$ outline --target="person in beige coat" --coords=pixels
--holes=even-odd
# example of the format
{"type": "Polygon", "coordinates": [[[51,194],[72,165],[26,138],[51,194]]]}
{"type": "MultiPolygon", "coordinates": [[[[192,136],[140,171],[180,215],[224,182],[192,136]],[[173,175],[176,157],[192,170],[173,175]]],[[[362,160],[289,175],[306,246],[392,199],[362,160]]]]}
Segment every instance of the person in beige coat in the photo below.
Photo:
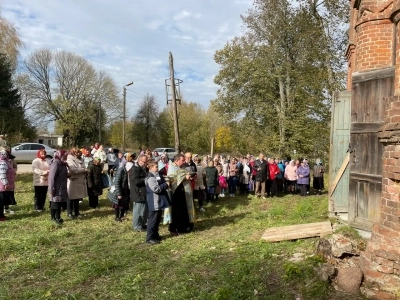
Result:
{"type": "Polygon", "coordinates": [[[67,182],[67,186],[68,196],[67,204],[68,218],[73,219],[81,216],[79,209],[79,201],[88,196],[87,190],[86,177],[87,171],[83,162],[81,158],[82,157],[82,153],[80,149],[74,147],[71,148],[67,157],[67,161],[69,172],[69,177],[67,182]]]}
{"type": "Polygon", "coordinates": [[[34,209],[39,212],[43,212],[48,189],[48,180],[49,166],[48,161],[46,157],[47,153],[46,153],[45,149],[42,149],[37,152],[36,158],[32,162],[33,179],[34,193],[34,209]]]}

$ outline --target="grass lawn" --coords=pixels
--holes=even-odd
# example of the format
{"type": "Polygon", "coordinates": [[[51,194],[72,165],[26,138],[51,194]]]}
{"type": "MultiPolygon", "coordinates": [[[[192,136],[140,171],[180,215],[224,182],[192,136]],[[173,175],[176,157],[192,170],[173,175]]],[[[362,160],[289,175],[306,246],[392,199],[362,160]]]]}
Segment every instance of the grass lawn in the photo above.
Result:
{"type": "Polygon", "coordinates": [[[100,201],[101,208],[97,210],[88,208],[87,199],[80,205],[85,216],[82,220],[68,220],[63,212],[64,224],[58,227],[50,221],[49,209],[42,213],[32,211],[33,203],[32,174],[17,175],[16,196],[18,205],[14,207],[15,213],[4,222],[0,222],[0,299],[202,299],[362,299],[340,294],[318,279],[314,268],[322,259],[314,256],[300,263],[290,263],[286,260],[295,252],[313,253],[316,238],[275,243],[264,242],[259,239],[266,228],[287,225],[327,220],[328,195],[303,197],[288,195],[282,197],[264,200],[243,196],[221,198],[215,203],[206,205],[206,213],[200,214],[193,233],[170,238],[166,226],[161,226],[161,235],[165,238],[160,245],[145,244],[145,234],[132,231],[131,212],[123,223],[116,223],[109,203],[104,194],[100,201]]]}

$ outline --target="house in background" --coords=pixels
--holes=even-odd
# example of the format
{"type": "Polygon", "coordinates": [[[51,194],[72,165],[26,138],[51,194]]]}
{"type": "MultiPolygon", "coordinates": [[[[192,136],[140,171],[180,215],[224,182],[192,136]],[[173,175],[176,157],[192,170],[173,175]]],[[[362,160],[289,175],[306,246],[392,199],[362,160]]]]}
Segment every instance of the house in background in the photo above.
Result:
{"type": "Polygon", "coordinates": [[[63,143],[63,135],[57,134],[46,134],[42,133],[37,135],[37,142],[43,144],[47,145],[51,147],[61,147],[63,143]]]}

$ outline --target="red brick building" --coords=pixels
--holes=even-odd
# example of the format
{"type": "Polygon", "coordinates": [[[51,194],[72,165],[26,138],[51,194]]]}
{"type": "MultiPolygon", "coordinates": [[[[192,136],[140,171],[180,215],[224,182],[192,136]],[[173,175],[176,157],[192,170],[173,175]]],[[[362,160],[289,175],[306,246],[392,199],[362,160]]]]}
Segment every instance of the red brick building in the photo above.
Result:
{"type": "MultiPolygon", "coordinates": [[[[380,214],[379,221],[372,226],[372,236],[365,251],[361,254],[361,267],[364,274],[367,297],[375,299],[400,299],[400,21],[400,0],[350,0],[351,9],[350,18],[349,45],[346,53],[348,60],[348,75],[347,86],[348,90],[353,92],[352,99],[354,98],[355,84],[355,78],[368,77],[367,85],[376,85],[376,97],[383,117],[372,124],[380,124],[376,130],[377,142],[383,150],[383,158],[373,163],[382,164],[382,190],[380,194],[380,214]],[[379,77],[390,81],[390,88],[377,84],[379,77]]],[[[351,111],[355,114],[362,114],[364,111],[351,111]]],[[[365,99],[358,97],[359,101],[365,99]]]]}

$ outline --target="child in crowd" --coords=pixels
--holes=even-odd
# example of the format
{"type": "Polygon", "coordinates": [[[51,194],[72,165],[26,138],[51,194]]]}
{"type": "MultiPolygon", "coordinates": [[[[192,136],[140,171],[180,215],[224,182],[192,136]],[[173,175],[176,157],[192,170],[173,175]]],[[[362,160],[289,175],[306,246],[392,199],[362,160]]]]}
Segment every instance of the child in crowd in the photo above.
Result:
{"type": "Polygon", "coordinates": [[[162,214],[162,210],[169,207],[167,191],[169,185],[165,180],[162,174],[158,173],[158,162],[152,159],[147,162],[147,164],[149,171],[147,178],[145,179],[147,200],[149,215],[148,213],[147,228],[147,233],[146,242],[150,244],[159,244],[161,240],[159,233],[159,225],[161,221],[162,214]]]}

